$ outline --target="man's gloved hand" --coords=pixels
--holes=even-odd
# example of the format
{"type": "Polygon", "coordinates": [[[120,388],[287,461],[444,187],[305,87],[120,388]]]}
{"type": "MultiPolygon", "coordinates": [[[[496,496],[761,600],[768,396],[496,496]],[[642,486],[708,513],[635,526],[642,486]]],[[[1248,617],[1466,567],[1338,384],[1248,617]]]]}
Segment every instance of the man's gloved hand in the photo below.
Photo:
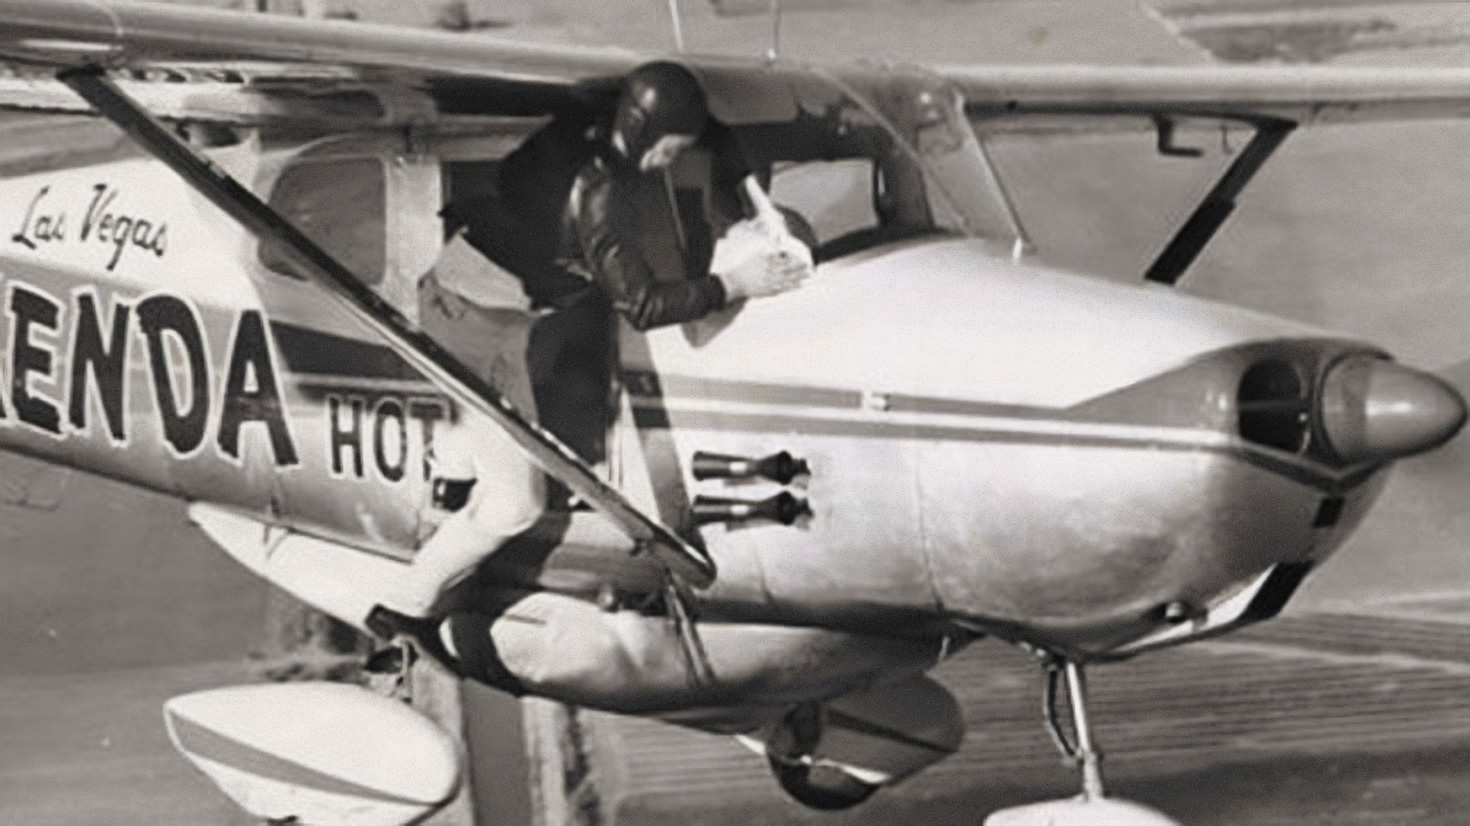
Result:
{"type": "Polygon", "coordinates": [[[710,271],[720,278],[726,290],[727,300],[771,296],[797,287],[812,274],[813,262],[811,250],[791,233],[784,218],[751,177],[744,182],[745,189],[757,212],[757,216],[732,225],[716,245],[710,271]]]}
{"type": "Polygon", "coordinates": [[[711,268],[724,285],[728,301],[774,295],[798,287],[812,273],[811,254],[799,241],[792,244],[781,243],[753,220],[735,224],[717,245],[711,268]]]}

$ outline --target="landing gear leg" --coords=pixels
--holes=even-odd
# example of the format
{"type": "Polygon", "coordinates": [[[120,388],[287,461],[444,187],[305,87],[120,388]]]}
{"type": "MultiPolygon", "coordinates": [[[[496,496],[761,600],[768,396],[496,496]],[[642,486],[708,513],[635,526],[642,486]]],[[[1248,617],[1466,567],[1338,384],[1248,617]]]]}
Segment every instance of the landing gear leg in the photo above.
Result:
{"type": "Polygon", "coordinates": [[[1079,769],[1081,792],[1077,797],[1030,804],[997,811],[985,819],[984,826],[1051,826],[1064,823],[1068,826],[1180,826],[1177,822],[1154,810],[1136,803],[1107,797],[1101,769],[1102,755],[1094,742],[1087,709],[1085,672],[1081,663],[1048,653],[1042,657],[1046,676],[1043,695],[1043,714],[1047,728],[1058,748],[1068,758],[1075,761],[1079,769]],[[1063,682],[1066,687],[1070,732],[1063,726],[1059,693],[1063,682]]]}
{"type": "Polygon", "coordinates": [[[1067,757],[1077,762],[1081,778],[1081,796],[1083,800],[1101,800],[1106,796],[1101,769],[1102,755],[1093,741],[1086,705],[1086,681],[1083,666],[1077,662],[1050,657],[1046,663],[1047,679],[1043,704],[1048,729],[1059,749],[1067,757]],[[1057,701],[1058,683],[1065,680],[1070,715],[1074,736],[1069,739],[1061,724],[1057,701]]]}

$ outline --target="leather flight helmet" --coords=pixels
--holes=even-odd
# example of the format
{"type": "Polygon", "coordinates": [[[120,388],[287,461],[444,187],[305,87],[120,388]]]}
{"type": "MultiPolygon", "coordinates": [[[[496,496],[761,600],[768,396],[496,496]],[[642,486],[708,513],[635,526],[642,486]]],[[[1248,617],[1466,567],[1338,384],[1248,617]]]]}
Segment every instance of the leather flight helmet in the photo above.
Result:
{"type": "Polygon", "coordinates": [[[703,133],[709,119],[706,95],[693,75],[683,67],[671,62],[655,62],[638,67],[627,76],[616,108],[612,125],[613,131],[620,136],[628,158],[638,160],[665,135],[684,134],[697,136],[703,133]]]}

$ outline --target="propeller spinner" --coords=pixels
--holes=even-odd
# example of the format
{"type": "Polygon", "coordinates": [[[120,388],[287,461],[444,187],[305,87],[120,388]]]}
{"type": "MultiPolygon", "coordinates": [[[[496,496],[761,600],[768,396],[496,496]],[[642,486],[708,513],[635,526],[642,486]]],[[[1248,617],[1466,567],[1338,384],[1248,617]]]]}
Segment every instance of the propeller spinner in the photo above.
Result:
{"type": "Polygon", "coordinates": [[[1460,431],[1467,419],[1467,402],[1459,392],[1437,376],[1371,355],[1353,355],[1331,366],[1322,384],[1319,411],[1321,430],[1333,453],[1346,464],[1390,461],[1420,453],[1443,444],[1460,431]]]}

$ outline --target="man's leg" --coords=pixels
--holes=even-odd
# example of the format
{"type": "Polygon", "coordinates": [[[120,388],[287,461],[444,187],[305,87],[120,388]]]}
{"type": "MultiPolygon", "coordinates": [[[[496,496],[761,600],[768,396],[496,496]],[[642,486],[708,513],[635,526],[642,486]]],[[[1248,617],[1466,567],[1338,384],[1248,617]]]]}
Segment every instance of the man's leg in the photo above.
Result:
{"type": "MultiPolygon", "coordinates": [[[[499,427],[471,411],[461,411],[459,418],[436,429],[433,446],[435,487],[459,488],[460,497],[431,506],[453,511],[420,547],[394,596],[384,600],[375,630],[386,637],[403,630],[422,637],[422,619],[430,616],[444,592],[473,572],[480,562],[539,519],[546,499],[545,479],[499,427]]],[[[525,366],[526,342],[533,317],[511,308],[482,308],[447,290],[431,272],[420,283],[420,327],[466,365],[487,380],[526,414],[535,417],[535,407],[525,366]]]]}
{"type": "Polygon", "coordinates": [[[515,536],[530,527],[541,516],[545,499],[544,475],[529,462],[497,426],[469,413],[456,424],[442,429],[433,449],[438,456],[455,453],[457,459],[470,458],[471,479],[447,479],[452,484],[472,481],[467,501],[447,518],[417,552],[399,590],[385,607],[408,616],[427,617],[442,594],[473,572],[480,562],[515,536]]]}

